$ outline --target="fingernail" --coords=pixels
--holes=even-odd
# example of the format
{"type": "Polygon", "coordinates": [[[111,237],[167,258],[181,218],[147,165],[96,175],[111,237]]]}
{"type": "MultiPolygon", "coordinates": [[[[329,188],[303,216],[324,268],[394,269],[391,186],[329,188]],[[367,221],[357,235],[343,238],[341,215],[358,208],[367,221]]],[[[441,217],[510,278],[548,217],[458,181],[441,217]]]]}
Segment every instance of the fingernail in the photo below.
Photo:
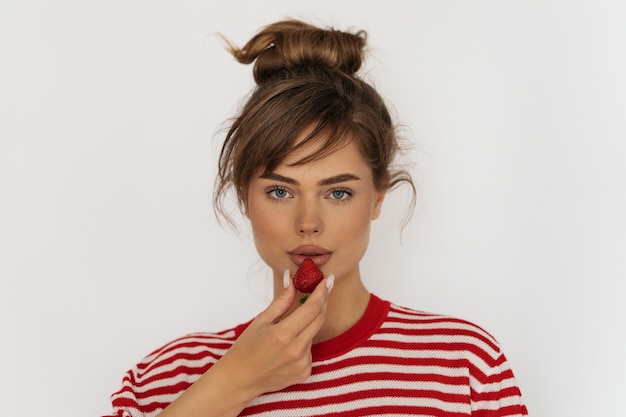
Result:
{"type": "Polygon", "coordinates": [[[334,285],[334,282],[335,278],[333,274],[330,274],[327,278],[326,285],[328,292],[329,293],[330,293],[334,285]]]}
{"type": "Polygon", "coordinates": [[[290,273],[289,269],[287,269],[284,271],[283,278],[283,285],[285,289],[289,287],[290,279],[290,273]]]}

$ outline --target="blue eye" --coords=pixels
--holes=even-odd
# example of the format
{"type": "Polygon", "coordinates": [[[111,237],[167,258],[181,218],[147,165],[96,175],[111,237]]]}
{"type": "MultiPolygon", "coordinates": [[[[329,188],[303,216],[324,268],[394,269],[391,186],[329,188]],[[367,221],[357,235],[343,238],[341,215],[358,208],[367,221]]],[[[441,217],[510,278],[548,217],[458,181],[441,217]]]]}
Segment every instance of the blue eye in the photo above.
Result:
{"type": "Polygon", "coordinates": [[[289,198],[291,195],[285,188],[276,186],[272,188],[267,191],[267,195],[271,198],[278,199],[282,199],[289,198]]]}
{"type": "Polygon", "coordinates": [[[351,196],[352,198],[352,193],[349,191],[345,189],[335,189],[330,192],[329,196],[332,200],[343,201],[348,200],[351,196]]]}

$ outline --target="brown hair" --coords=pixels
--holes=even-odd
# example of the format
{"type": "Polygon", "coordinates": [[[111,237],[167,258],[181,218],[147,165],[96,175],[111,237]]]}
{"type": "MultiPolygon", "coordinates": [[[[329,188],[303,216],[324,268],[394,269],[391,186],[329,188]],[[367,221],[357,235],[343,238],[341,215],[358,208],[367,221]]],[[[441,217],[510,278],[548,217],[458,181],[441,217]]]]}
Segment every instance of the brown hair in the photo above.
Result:
{"type": "Polygon", "coordinates": [[[410,174],[404,170],[390,170],[400,148],[394,125],[384,101],[373,87],[356,75],[362,64],[366,39],[365,31],[352,33],[329,29],[322,29],[297,20],[285,20],[268,25],[261,30],[240,49],[224,38],[228,49],[239,62],[245,64],[254,63],[253,74],[257,85],[228,131],[220,155],[214,197],[214,207],[218,216],[233,224],[224,207],[225,194],[232,188],[242,211],[246,209],[248,186],[253,174],[261,168],[270,173],[290,152],[310,141],[321,138],[325,141],[316,152],[296,163],[303,164],[322,157],[351,141],[356,144],[367,164],[371,167],[375,185],[379,191],[387,191],[403,181],[411,186],[415,199],[415,189],[410,174]],[[312,128],[305,140],[295,143],[299,135],[312,128]]]}

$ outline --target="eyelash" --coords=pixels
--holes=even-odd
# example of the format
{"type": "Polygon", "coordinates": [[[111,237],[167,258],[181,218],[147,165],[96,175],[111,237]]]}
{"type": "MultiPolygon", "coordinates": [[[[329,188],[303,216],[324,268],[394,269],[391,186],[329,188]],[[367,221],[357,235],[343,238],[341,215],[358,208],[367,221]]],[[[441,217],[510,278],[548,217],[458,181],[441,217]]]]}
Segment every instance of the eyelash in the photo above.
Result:
{"type": "MultiPolygon", "coordinates": [[[[332,189],[327,193],[325,197],[334,202],[339,203],[343,203],[347,202],[352,199],[353,193],[350,189],[343,187],[337,187],[332,189]],[[333,194],[339,192],[344,193],[344,198],[333,198],[333,194]]],[[[265,192],[269,199],[276,202],[292,197],[293,197],[292,193],[285,187],[277,184],[267,188],[265,192]],[[277,197],[274,193],[278,191],[288,194],[283,197],[277,197]]]]}
{"type": "Polygon", "coordinates": [[[331,196],[331,200],[335,202],[342,203],[346,202],[352,199],[353,195],[353,193],[350,189],[342,187],[338,187],[330,190],[330,191],[327,195],[331,196]],[[345,198],[341,198],[337,199],[336,198],[332,198],[332,195],[337,192],[341,192],[345,194],[345,198]]]}
{"type": "Polygon", "coordinates": [[[291,196],[291,194],[287,189],[286,187],[279,185],[275,185],[266,189],[266,194],[271,200],[275,201],[279,201],[288,198],[288,196],[282,197],[278,197],[272,194],[276,192],[277,191],[282,191],[286,193],[290,196],[291,196]]]}

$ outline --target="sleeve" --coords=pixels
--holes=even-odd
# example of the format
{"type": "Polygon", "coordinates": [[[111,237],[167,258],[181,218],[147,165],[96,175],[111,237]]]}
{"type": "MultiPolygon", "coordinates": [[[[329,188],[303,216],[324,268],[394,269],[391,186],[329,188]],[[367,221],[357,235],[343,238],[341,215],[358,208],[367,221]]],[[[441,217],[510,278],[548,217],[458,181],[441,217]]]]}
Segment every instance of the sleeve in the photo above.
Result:
{"type": "Polygon", "coordinates": [[[112,410],[110,414],[103,415],[102,417],[147,417],[140,409],[139,401],[136,396],[136,388],[132,381],[134,380],[132,371],[128,371],[123,379],[121,388],[116,392],[111,395],[112,410]]]}
{"type": "Polygon", "coordinates": [[[111,395],[112,413],[102,417],[155,417],[179,396],[211,367],[232,343],[229,338],[230,333],[224,334],[215,334],[195,333],[178,338],[157,349],[144,358],[124,375],[120,389],[111,395]]]}
{"type": "Polygon", "coordinates": [[[521,392],[517,385],[514,375],[503,353],[499,351],[499,354],[491,364],[480,364],[483,366],[473,366],[470,370],[471,377],[470,381],[472,416],[479,417],[511,417],[528,416],[527,407],[522,402],[521,392]]]}

